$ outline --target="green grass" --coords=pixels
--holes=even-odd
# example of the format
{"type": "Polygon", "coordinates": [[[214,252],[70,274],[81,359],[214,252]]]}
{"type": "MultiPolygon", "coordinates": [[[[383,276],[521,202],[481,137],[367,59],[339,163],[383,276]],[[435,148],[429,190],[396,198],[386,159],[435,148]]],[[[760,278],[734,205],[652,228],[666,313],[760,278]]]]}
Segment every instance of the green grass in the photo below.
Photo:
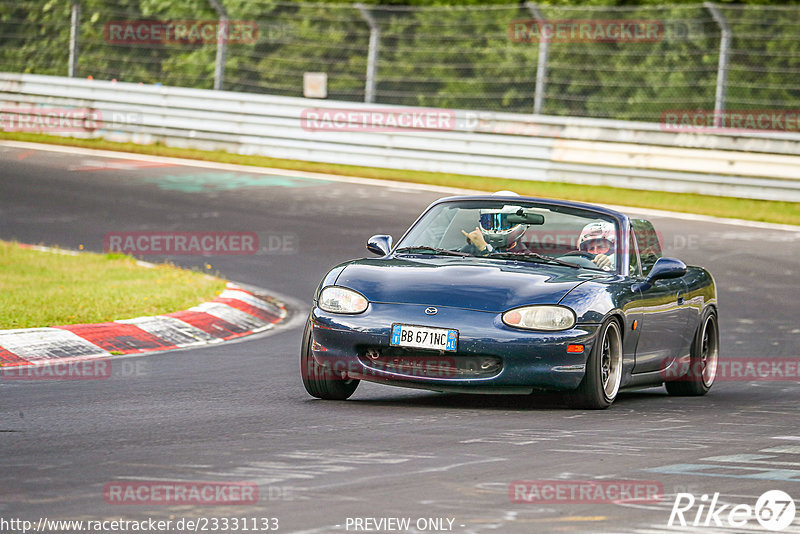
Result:
{"type": "Polygon", "coordinates": [[[245,156],[226,152],[167,147],[161,144],[143,145],[132,143],[119,143],[98,139],[81,139],[30,133],[0,132],[0,139],[7,139],[74,146],[247,165],[407,182],[489,191],[509,189],[525,195],[574,200],[604,204],[613,204],[767,222],[800,225],[800,203],[746,199],[683,193],[674,193],[549,182],[515,180],[441,173],[387,169],[280,159],[257,156],[245,156]]]}
{"type": "Polygon", "coordinates": [[[168,264],[158,264],[153,269],[137,265],[136,260],[128,256],[117,254],[81,253],[77,255],[67,255],[21,248],[14,242],[0,241],[0,329],[37,327],[101,322],[167,313],[186,309],[216,297],[225,287],[225,281],[202,273],[180,269],[168,264]]]}

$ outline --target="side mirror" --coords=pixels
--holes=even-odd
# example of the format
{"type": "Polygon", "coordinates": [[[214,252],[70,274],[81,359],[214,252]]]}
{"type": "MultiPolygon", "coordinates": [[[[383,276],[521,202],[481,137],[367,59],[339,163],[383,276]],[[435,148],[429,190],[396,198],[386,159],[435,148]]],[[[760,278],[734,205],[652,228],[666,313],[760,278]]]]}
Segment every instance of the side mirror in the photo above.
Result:
{"type": "Polygon", "coordinates": [[[367,250],[378,255],[386,256],[390,253],[392,246],[392,237],[389,235],[375,235],[368,239],[366,246],[367,250]]]}
{"type": "Polygon", "coordinates": [[[645,291],[651,288],[654,282],[658,280],[677,278],[684,276],[687,272],[687,266],[680,259],[663,257],[657,260],[645,281],[633,287],[634,290],[638,290],[645,291]]]}

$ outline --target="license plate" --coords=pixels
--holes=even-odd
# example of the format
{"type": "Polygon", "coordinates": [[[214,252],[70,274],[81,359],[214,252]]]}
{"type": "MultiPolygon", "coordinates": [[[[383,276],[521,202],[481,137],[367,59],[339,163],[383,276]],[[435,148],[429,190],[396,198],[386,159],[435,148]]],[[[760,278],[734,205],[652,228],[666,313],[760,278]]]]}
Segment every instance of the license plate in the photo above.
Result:
{"type": "Polygon", "coordinates": [[[399,324],[393,324],[392,327],[390,345],[397,346],[449,351],[456,351],[458,336],[458,331],[454,329],[435,328],[422,326],[399,324]]]}

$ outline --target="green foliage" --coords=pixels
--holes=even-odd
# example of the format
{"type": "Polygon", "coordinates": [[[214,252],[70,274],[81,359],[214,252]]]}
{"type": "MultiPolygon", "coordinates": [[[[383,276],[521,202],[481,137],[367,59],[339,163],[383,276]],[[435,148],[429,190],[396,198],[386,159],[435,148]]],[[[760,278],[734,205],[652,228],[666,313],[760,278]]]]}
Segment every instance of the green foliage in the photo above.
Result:
{"type": "MultiPolygon", "coordinates": [[[[543,114],[657,121],[667,110],[714,109],[719,54],[720,30],[707,8],[696,2],[671,2],[668,6],[652,0],[586,0],[579,5],[565,0],[536,2],[546,20],[639,20],[659,23],[663,31],[655,42],[550,42],[543,114]]],[[[513,42],[508,29],[512,21],[533,18],[524,4],[489,0],[466,0],[453,6],[441,0],[364,0],[381,31],[376,93],[378,103],[532,113],[540,42],[513,42]]],[[[312,3],[258,0],[222,0],[231,21],[255,21],[258,31],[257,40],[228,43],[224,86],[226,90],[302,97],[303,72],[326,72],[330,100],[364,101],[369,26],[355,7],[340,1],[312,3]]],[[[147,19],[161,21],[214,21],[219,17],[208,0],[81,0],[78,77],[204,88],[212,88],[217,47],[215,42],[188,44],[173,43],[107,42],[106,26],[109,22],[147,19]]],[[[795,109],[800,107],[800,0],[784,3],[751,0],[743,4],[718,3],[733,30],[727,94],[728,109],[795,109]]],[[[71,1],[65,0],[0,0],[0,67],[3,71],[66,75],[69,49],[71,1]]]]}

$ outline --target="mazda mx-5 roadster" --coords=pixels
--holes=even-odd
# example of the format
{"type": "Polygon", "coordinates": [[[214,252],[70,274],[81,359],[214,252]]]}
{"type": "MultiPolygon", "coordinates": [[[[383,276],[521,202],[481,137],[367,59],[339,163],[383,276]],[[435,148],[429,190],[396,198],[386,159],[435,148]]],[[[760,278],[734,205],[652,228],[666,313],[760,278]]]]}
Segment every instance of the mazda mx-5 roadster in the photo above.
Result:
{"type": "Polygon", "coordinates": [[[611,405],[621,389],[662,386],[672,395],[704,395],[714,383],[719,351],[716,289],[711,273],[700,267],[687,266],[678,259],[661,257],[661,239],[650,222],[602,207],[574,202],[522,197],[508,191],[489,195],[448,197],[432,203],[393,246],[391,235],[375,235],[368,240],[366,248],[380,257],[348,261],[332,268],[317,287],[301,344],[301,376],[308,394],[321,399],[342,400],[351,397],[361,380],[431,391],[486,394],[525,394],[543,391],[560,391],[571,407],[600,410],[611,405]]]}

